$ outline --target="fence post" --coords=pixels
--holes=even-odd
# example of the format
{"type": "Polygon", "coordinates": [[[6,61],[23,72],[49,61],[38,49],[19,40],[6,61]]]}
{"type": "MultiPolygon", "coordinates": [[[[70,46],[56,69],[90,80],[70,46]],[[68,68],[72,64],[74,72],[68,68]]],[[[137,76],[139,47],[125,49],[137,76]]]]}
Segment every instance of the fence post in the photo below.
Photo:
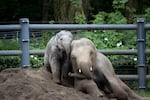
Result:
{"type": "Polygon", "coordinates": [[[21,66],[22,68],[26,68],[30,66],[30,62],[29,47],[29,40],[30,42],[29,35],[29,20],[26,18],[23,18],[19,19],[19,20],[21,27],[21,49],[22,53],[21,58],[21,66]]]}
{"type": "Polygon", "coordinates": [[[145,24],[145,20],[144,18],[140,18],[138,19],[137,20],[137,48],[138,52],[137,56],[138,54],[137,58],[138,70],[139,86],[139,92],[141,93],[145,92],[146,88],[146,68],[145,64],[146,56],[145,58],[146,43],[146,35],[144,26],[145,24]]]}

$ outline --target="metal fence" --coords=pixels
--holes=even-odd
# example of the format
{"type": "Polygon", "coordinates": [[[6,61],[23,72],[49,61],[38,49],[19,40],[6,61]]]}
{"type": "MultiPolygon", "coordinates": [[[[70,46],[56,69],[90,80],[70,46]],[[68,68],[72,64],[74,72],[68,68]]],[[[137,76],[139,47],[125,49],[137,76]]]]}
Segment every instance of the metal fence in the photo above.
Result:
{"type": "Polygon", "coordinates": [[[127,75],[121,76],[122,75],[118,76],[123,79],[127,78],[134,79],[138,79],[139,85],[139,91],[141,92],[145,92],[146,88],[146,79],[150,79],[150,75],[146,75],[146,65],[145,67],[146,54],[150,54],[150,50],[146,50],[146,34],[145,30],[150,29],[150,24],[145,24],[145,19],[141,18],[137,19],[137,24],[102,24],[104,25],[98,24],[57,24],[29,24],[29,20],[26,18],[22,18],[19,20],[20,24],[10,25],[0,25],[0,31],[17,30],[21,30],[20,39],[21,37],[21,50],[9,50],[11,51],[2,50],[0,51],[0,55],[4,56],[5,55],[9,56],[16,55],[21,55],[21,66],[22,68],[26,68],[30,66],[30,54],[36,54],[34,55],[44,54],[44,50],[29,50],[29,45],[30,41],[29,34],[29,29],[30,31],[35,30],[137,30],[137,50],[98,50],[101,52],[105,54],[124,55],[137,55],[138,74],[139,75],[129,75],[131,76],[127,75]]]}

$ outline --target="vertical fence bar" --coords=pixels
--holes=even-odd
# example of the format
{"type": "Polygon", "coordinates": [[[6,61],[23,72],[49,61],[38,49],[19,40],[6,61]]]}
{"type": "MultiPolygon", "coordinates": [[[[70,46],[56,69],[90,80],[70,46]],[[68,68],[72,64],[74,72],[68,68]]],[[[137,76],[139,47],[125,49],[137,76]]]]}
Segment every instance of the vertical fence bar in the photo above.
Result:
{"type": "Polygon", "coordinates": [[[141,18],[140,18],[138,19],[137,20],[137,29],[138,27],[137,32],[137,46],[138,52],[137,56],[138,54],[137,60],[138,58],[137,62],[138,60],[137,64],[138,62],[138,71],[139,85],[139,92],[141,93],[145,92],[146,88],[146,72],[145,59],[146,61],[145,57],[146,43],[146,35],[144,26],[145,24],[145,19],[141,18]]]}
{"type": "Polygon", "coordinates": [[[30,62],[29,49],[29,40],[30,42],[29,35],[29,20],[26,18],[22,18],[19,20],[21,27],[21,49],[22,53],[21,58],[21,66],[22,68],[26,68],[30,66],[30,62]]]}

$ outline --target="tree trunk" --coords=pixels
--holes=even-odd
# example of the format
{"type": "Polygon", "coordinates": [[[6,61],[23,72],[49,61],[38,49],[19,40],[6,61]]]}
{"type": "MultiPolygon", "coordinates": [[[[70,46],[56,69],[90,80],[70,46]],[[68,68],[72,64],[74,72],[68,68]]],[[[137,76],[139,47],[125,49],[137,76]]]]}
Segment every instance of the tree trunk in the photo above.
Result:
{"type": "Polygon", "coordinates": [[[82,13],[83,15],[85,10],[87,15],[88,15],[88,7],[87,7],[89,4],[89,0],[82,0],[84,1],[80,0],[76,0],[76,2],[69,0],[54,0],[53,4],[54,8],[54,18],[57,24],[58,23],[74,23],[75,21],[74,22],[75,16],[75,14],[78,14],[80,16],[82,13]],[[84,3],[81,2],[85,1],[84,2],[84,3]]]}
{"type": "Polygon", "coordinates": [[[74,18],[75,8],[73,4],[68,0],[54,0],[53,4],[54,8],[54,18],[57,24],[58,23],[73,23],[74,22],[74,18]]]}
{"type": "Polygon", "coordinates": [[[125,15],[127,19],[127,23],[132,24],[133,23],[133,19],[135,18],[133,18],[136,11],[136,6],[138,5],[138,1],[136,0],[128,0],[128,1],[125,6],[125,15]]]}
{"type": "Polygon", "coordinates": [[[49,6],[51,6],[49,4],[51,0],[43,0],[43,5],[42,16],[43,14],[42,19],[42,23],[48,23],[49,10],[49,6]]]}
{"type": "Polygon", "coordinates": [[[90,9],[91,5],[90,4],[90,0],[82,0],[83,4],[82,2],[84,13],[87,19],[89,19],[90,15],[90,9]]]}
{"type": "MultiPolygon", "coordinates": [[[[137,13],[140,14],[144,13],[144,12],[143,8],[144,4],[148,4],[143,2],[145,1],[143,0],[137,0],[137,13]]],[[[144,0],[146,1],[148,0],[146,0],[144,0]]],[[[148,1],[148,2],[149,2],[150,1],[148,1]]]]}

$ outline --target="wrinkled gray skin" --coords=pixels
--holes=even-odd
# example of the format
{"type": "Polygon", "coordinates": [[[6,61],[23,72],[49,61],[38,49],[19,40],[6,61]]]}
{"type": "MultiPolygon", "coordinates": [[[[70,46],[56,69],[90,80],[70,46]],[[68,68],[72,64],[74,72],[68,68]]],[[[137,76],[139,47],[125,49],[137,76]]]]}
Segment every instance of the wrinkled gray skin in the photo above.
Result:
{"type": "Polygon", "coordinates": [[[58,83],[67,84],[66,81],[67,83],[67,77],[69,76],[67,76],[70,69],[70,63],[69,59],[70,51],[70,47],[73,37],[72,33],[68,31],[62,30],[64,31],[61,31],[51,38],[47,44],[45,51],[44,58],[44,65],[47,69],[52,75],[52,80],[53,78],[54,82],[58,83]]]}
{"type": "MultiPolygon", "coordinates": [[[[93,79],[93,77],[96,77],[95,79],[94,80],[98,87],[100,87],[100,85],[103,85],[105,87],[105,84],[98,83],[100,82],[98,81],[96,83],[96,78],[99,80],[101,78],[105,80],[102,81],[107,82],[109,82],[106,85],[110,85],[110,87],[108,87],[110,93],[108,95],[113,97],[116,98],[118,99],[116,100],[143,100],[141,97],[136,94],[125,84],[116,76],[112,65],[108,58],[104,55],[98,52],[97,52],[96,48],[92,42],[89,39],[83,38],[79,40],[74,40],[71,45],[71,60],[74,72],[75,73],[83,75],[88,79],[93,79]],[[103,77],[103,75],[106,77],[106,78],[103,77]],[[107,78],[107,81],[106,80],[107,78]]],[[[77,88],[78,88],[79,83],[81,79],[79,81],[78,79],[80,78],[76,78],[77,88]]],[[[84,83],[83,81],[82,85],[88,83],[84,83]]],[[[104,88],[104,93],[106,93],[105,89],[104,88]]],[[[81,89],[81,84],[80,87],[81,89]]],[[[101,91],[101,88],[100,89],[101,91]]]]}
{"type": "MultiPolygon", "coordinates": [[[[94,81],[93,82],[92,75],[93,65],[92,65],[93,63],[91,62],[95,61],[95,56],[97,55],[90,56],[90,58],[85,54],[89,54],[87,52],[90,48],[87,46],[85,45],[89,45],[87,41],[87,43],[83,41],[83,42],[79,40],[73,40],[71,46],[71,61],[73,69],[73,73],[79,74],[82,73],[88,78],[83,78],[75,77],[74,83],[74,87],[78,90],[85,92],[90,95],[100,97],[104,96],[102,91],[100,90],[99,89],[94,81]],[[86,47],[88,48],[83,48],[86,47]]],[[[94,52],[95,47],[92,48],[93,52],[94,52]]]]}

